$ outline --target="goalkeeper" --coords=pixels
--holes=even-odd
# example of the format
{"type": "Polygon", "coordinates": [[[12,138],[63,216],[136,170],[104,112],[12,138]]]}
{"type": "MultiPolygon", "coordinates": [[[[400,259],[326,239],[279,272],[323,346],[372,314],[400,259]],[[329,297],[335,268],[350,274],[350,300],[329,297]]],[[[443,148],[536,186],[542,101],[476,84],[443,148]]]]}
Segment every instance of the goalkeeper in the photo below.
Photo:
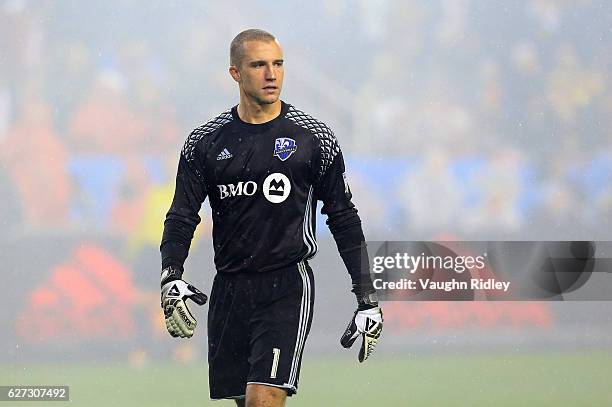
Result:
{"type": "Polygon", "coordinates": [[[307,261],[316,255],[315,216],[318,200],[323,202],[321,212],[329,217],[327,222],[352,281],[352,290],[357,299],[357,309],[340,340],[343,347],[350,347],[359,339],[358,360],[363,363],[371,354],[382,331],[382,314],[369,276],[362,227],[346,180],[343,156],[335,136],[325,124],[279,99],[285,73],[282,49],[273,35],[254,28],[238,34],[231,43],[229,73],[238,85],[240,95],[239,104],[195,129],[188,137],[180,154],[174,198],[165,220],[161,245],[162,263],[161,286],[163,308],[169,333],[174,337],[188,338],[192,336],[197,323],[189,309],[187,299],[203,306],[208,296],[183,280],[183,267],[195,229],[201,220],[198,213],[207,196],[212,207],[214,259],[217,272],[212,286],[208,315],[208,355],[210,395],[212,399],[235,399],[239,406],[283,406],[287,396],[297,392],[302,353],[311,327],[314,293],[313,273],[307,261]]]}

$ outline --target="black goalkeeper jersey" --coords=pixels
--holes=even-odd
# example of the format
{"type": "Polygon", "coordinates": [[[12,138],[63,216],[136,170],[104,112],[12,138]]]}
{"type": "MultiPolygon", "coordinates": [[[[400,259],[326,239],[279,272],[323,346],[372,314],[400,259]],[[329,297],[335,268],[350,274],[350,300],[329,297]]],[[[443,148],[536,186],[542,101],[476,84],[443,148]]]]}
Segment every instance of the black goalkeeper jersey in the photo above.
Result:
{"type": "Polygon", "coordinates": [[[355,210],[344,174],[345,168],[341,150],[332,131],[322,122],[282,101],[280,116],[263,124],[248,124],[239,118],[236,106],[194,130],[187,139],[180,155],[174,199],[166,217],[161,247],[163,268],[172,265],[182,268],[196,227],[200,220],[198,211],[207,196],[212,209],[215,264],[219,272],[261,272],[280,268],[313,257],[317,251],[315,216],[318,200],[323,202],[322,213],[329,215],[355,210]]]}

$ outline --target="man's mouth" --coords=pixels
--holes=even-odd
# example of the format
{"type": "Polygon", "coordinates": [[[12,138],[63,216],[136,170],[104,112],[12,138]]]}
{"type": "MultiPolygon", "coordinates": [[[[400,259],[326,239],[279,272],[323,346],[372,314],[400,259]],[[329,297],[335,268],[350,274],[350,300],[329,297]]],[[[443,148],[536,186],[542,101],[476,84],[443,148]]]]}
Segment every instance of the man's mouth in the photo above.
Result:
{"type": "Polygon", "coordinates": [[[278,88],[275,86],[267,86],[262,89],[266,90],[275,90],[278,88]]]}

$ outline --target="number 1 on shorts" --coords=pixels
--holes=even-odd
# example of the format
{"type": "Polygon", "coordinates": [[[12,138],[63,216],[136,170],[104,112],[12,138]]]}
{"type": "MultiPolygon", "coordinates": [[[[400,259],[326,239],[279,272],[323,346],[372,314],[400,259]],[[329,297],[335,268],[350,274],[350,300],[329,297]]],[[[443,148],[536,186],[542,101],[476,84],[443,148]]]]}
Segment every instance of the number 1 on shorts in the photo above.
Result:
{"type": "Polygon", "coordinates": [[[270,378],[276,378],[276,376],[278,368],[278,364],[280,356],[280,349],[276,348],[272,348],[273,356],[273,361],[271,371],[270,378]]]}

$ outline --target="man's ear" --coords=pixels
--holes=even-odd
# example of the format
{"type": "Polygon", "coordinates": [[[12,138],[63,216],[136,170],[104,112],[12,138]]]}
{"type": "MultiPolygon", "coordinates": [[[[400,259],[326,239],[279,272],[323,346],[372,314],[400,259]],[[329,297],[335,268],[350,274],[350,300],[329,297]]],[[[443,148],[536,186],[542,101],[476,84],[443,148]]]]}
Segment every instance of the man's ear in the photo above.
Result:
{"type": "Polygon", "coordinates": [[[232,77],[235,81],[239,83],[241,79],[240,74],[240,73],[235,65],[230,65],[229,70],[229,72],[232,77]]]}

